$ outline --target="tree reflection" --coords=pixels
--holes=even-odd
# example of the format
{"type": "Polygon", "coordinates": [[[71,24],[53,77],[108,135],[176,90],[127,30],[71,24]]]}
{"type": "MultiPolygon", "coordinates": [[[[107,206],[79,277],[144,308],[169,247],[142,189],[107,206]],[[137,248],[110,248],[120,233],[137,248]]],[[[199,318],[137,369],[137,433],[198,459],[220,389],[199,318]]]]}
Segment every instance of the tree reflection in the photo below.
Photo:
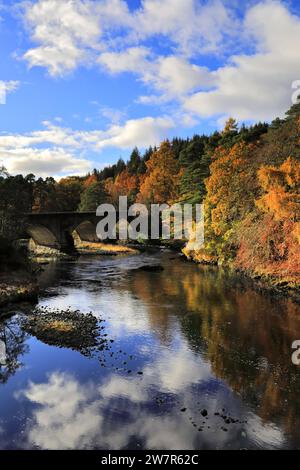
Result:
{"type": "Polygon", "coordinates": [[[291,358],[293,341],[300,338],[300,307],[289,299],[280,298],[256,291],[253,285],[239,277],[219,269],[172,262],[165,265],[165,271],[158,274],[144,273],[134,274],[126,282],[127,290],[129,283],[131,290],[146,304],[149,321],[162,343],[169,343],[179,325],[183,334],[188,340],[190,348],[197,352],[201,352],[210,363],[214,374],[223,380],[249,404],[253,407],[263,421],[271,421],[285,428],[286,432],[296,434],[300,437],[300,381],[299,368],[292,364],[291,358]]]}
{"type": "Polygon", "coordinates": [[[19,358],[24,355],[28,350],[28,345],[25,344],[26,334],[19,326],[18,318],[14,318],[12,319],[8,319],[0,323],[0,384],[3,384],[7,382],[10,376],[14,375],[15,373],[22,365],[19,358]]]}

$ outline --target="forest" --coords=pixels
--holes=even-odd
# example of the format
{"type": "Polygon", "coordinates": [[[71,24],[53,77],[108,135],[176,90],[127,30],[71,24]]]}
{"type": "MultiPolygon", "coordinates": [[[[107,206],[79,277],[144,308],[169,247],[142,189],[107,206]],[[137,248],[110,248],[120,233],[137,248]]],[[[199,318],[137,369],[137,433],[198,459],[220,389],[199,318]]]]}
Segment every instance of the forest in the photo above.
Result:
{"type": "Polygon", "coordinates": [[[162,142],[159,147],[149,148],[143,153],[134,148],[127,163],[121,159],[113,165],[81,177],[73,176],[56,181],[52,178],[36,178],[33,174],[12,176],[0,167],[0,243],[3,247],[21,235],[23,213],[30,212],[94,211],[101,202],[118,203],[119,196],[127,195],[130,203],[205,203],[205,248],[196,251],[191,240],[184,249],[186,256],[198,262],[225,264],[259,277],[269,276],[292,286],[299,286],[300,264],[300,104],[294,104],[286,114],[285,119],[275,119],[271,124],[259,123],[251,126],[239,125],[232,117],[227,121],[222,131],[216,131],[211,136],[197,135],[186,139],[176,138],[162,142]]]}

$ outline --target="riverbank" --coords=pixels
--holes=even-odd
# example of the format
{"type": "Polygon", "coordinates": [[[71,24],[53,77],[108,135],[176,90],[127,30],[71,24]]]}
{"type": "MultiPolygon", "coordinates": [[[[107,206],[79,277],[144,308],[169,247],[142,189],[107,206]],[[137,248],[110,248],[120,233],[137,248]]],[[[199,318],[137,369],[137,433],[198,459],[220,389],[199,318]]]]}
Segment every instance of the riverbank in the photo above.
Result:
{"type": "Polygon", "coordinates": [[[16,270],[18,271],[7,272],[4,271],[0,273],[0,308],[12,303],[26,300],[32,300],[37,298],[38,292],[38,286],[37,282],[33,276],[28,272],[24,270],[16,270]]]}
{"type": "Polygon", "coordinates": [[[0,240],[0,308],[16,302],[36,299],[38,292],[38,285],[34,273],[34,265],[29,261],[26,249],[20,244],[14,243],[6,239],[2,238],[0,240]]]}
{"type": "Polygon", "coordinates": [[[198,264],[207,265],[221,266],[241,275],[248,279],[256,290],[261,291],[268,291],[272,294],[291,298],[295,302],[300,303],[300,275],[294,274],[293,276],[286,272],[280,272],[274,268],[273,272],[268,272],[261,270],[251,270],[243,269],[239,266],[236,266],[234,262],[223,262],[221,263],[216,259],[206,256],[202,250],[196,250],[192,249],[187,245],[182,251],[187,260],[198,264]]]}

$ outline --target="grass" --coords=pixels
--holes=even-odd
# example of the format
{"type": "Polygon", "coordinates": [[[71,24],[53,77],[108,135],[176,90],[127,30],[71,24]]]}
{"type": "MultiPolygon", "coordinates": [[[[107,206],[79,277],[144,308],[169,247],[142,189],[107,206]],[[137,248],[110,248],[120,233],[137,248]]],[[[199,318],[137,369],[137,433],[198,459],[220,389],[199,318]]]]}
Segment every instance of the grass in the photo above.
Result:
{"type": "Polygon", "coordinates": [[[133,254],[137,253],[137,250],[131,248],[126,246],[112,244],[88,242],[77,242],[76,244],[76,248],[80,251],[85,251],[94,252],[100,254],[110,254],[114,255],[119,254],[133,254]]]}
{"type": "Polygon", "coordinates": [[[49,329],[58,331],[63,333],[64,332],[69,332],[73,330],[74,328],[74,326],[69,322],[58,320],[47,323],[46,325],[43,325],[43,329],[45,330],[49,329]]]}

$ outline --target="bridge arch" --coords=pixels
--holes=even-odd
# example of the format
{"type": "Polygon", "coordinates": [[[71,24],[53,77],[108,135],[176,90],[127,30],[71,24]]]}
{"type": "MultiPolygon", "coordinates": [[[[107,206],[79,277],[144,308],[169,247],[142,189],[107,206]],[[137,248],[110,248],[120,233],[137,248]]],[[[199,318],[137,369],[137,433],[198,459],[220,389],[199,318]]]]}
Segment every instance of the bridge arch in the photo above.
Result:
{"type": "Polygon", "coordinates": [[[56,249],[60,249],[60,245],[56,237],[52,231],[48,228],[42,225],[31,225],[27,227],[27,232],[34,241],[36,244],[47,247],[56,249]]]}
{"type": "Polygon", "coordinates": [[[85,220],[76,225],[71,228],[71,233],[73,237],[76,241],[77,236],[79,237],[80,241],[93,242],[97,242],[100,240],[97,238],[96,229],[96,225],[94,224],[90,221],[89,220],[85,220]]]}

